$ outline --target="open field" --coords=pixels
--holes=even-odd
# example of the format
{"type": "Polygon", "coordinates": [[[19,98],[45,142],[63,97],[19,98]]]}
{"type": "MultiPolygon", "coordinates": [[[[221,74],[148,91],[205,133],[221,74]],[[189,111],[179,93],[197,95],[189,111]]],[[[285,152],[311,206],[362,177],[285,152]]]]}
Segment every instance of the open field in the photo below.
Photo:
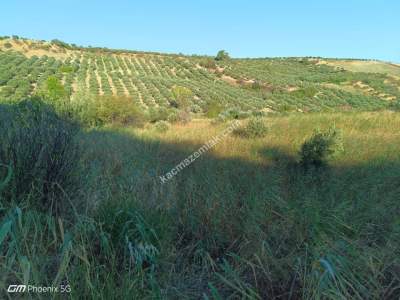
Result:
{"type": "Polygon", "coordinates": [[[225,59],[80,47],[56,42],[43,42],[8,38],[0,41],[0,299],[12,299],[7,290],[10,284],[57,287],[70,290],[70,294],[31,294],[25,296],[36,299],[397,299],[400,295],[400,113],[400,85],[396,67],[380,62],[360,61],[346,62],[307,58],[225,59]],[[194,157],[193,161],[182,167],[181,163],[194,157]],[[162,179],[176,171],[167,181],[162,179]]]}

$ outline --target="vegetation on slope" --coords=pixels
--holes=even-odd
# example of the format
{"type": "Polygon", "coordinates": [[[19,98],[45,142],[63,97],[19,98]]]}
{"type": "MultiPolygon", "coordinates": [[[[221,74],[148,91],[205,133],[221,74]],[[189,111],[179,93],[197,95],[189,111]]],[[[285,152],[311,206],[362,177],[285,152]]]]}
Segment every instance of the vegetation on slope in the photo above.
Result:
{"type": "MultiPolygon", "coordinates": [[[[398,109],[398,81],[392,74],[352,72],[321,64],[313,59],[231,59],[224,51],[218,59],[79,48],[59,41],[36,43],[15,37],[0,40],[1,45],[10,44],[0,55],[0,298],[8,298],[8,284],[69,287],[71,299],[270,299],[396,299],[400,297],[400,226],[399,222],[400,116],[385,108],[398,109]],[[226,130],[232,119],[240,119],[241,126],[163,185],[160,177],[226,130]],[[49,46],[45,55],[29,56],[29,45],[49,46]],[[17,45],[27,50],[15,51],[17,45]]],[[[59,294],[35,295],[31,297],[63,297],[59,294]]]]}
{"type": "MultiPolygon", "coordinates": [[[[61,81],[70,98],[81,98],[82,94],[114,96],[126,96],[143,110],[176,109],[174,89],[178,88],[190,90],[192,97],[188,98],[188,106],[198,113],[207,113],[209,106],[216,102],[224,109],[235,108],[242,111],[331,111],[339,109],[344,110],[376,110],[390,107],[400,99],[400,93],[397,66],[383,63],[374,63],[382,67],[375,69],[360,68],[361,73],[338,68],[322,59],[301,58],[249,59],[231,59],[225,51],[220,51],[215,60],[205,57],[122,52],[69,46],[64,46],[59,40],[48,43],[41,43],[18,39],[3,39],[0,43],[4,50],[0,52],[0,97],[4,99],[20,100],[36,92],[49,76],[55,76],[61,81]],[[32,52],[35,47],[46,47],[39,52],[32,52]],[[6,48],[4,44],[12,42],[11,49],[6,48]]],[[[358,65],[370,66],[372,62],[357,61],[358,65]]]]}

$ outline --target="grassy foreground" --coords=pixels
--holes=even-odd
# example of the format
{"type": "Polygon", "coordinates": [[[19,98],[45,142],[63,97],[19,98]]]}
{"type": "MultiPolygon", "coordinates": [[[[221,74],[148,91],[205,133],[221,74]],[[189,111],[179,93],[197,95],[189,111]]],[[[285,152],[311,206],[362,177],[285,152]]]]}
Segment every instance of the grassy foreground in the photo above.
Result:
{"type": "MultiPolygon", "coordinates": [[[[144,128],[114,128],[82,130],[77,135],[80,151],[77,172],[70,174],[76,179],[65,193],[53,193],[52,201],[63,200],[62,209],[53,211],[53,204],[38,206],[32,193],[9,198],[6,184],[1,184],[0,237],[0,297],[5,299],[11,296],[6,291],[9,284],[53,285],[68,284],[72,287],[70,297],[77,299],[266,299],[270,298],[291,299],[397,299],[400,295],[400,183],[400,114],[380,112],[376,113],[291,114],[264,118],[269,132],[264,138],[251,139],[230,135],[168,182],[162,184],[159,178],[213,137],[221,133],[229,124],[213,124],[206,120],[197,120],[185,125],[174,125],[166,132],[159,132],[151,126],[144,128]],[[297,166],[299,147],[315,128],[328,128],[334,124],[342,130],[345,151],[331,161],[329,167],[318,171],[304,171],[297,166]]],[[[66,295],[35,294],[30,296],[46,299],[50,297],[61,298],[66,295]]]]}

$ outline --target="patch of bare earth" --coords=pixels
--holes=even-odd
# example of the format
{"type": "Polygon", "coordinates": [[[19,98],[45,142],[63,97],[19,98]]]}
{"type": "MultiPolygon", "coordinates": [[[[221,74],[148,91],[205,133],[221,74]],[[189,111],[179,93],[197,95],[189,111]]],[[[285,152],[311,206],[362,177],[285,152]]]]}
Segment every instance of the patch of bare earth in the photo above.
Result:
{"type": "Polygon", "coordinates": [[[285,89],[289,92],[293,92],[299,90],[299,87],[293,86],[289,86],[285,89]]]}
{"type": "Polygon", "coordinates": [[[52,44],[48,42],[40,42],[38,41],[22,40],[6,39],[0,41],[0,48],[7,50],[13,50],[21,53],[29,58],[35,56],[39,57],[44,56],[53,57],[60,60],[64,60],[72,56],[76,52],[80,52],[77,50],[71,50],[60,47],[52,44]],[[5,48],[3,44],[8,43],[13,46],[10,48],[5,48]]]}
{"type": "Polygon", "coordinates": [[[238,83],[236,79],[230,76],[224,75],[223,76],[222,74],[221,79],[224,81],[232,85],[237,85],[238,83]]]}
{"type": "Polygon", "coordinates": [[[384,93],[381,93],[377,91],[373,88],[366,84],[360,81],[358,81],[353,84],[354,87],[359,88],[368,94],[376,96],[383,100],[391,101],[396,99],[396,96],[384,93]]]}

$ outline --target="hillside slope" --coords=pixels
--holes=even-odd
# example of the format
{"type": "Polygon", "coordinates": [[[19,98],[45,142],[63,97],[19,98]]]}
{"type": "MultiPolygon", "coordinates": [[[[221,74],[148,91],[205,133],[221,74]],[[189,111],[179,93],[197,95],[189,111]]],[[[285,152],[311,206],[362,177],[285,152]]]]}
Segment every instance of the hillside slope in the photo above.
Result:
{"type": "Polygon", "coordinates": [[[62,82],[67,93],[73,99],[85,94],[129,97],[144,109],[165,107],[172,108],[174,96],[171,91],[174,86],[186,87],[194,93],[190,100],[194,112],[206,111],[210,103],[217,103],[227,108],[248,111],[298,111],[347,110],[351,109],[371,110],[389,107],[400,98],[400,79],[397,72],[400,67],[380,62],[355,61],[346,65],[357,64],[357,68],[344,66],[342,61],[328,61],[324,59],[298,58],[252,59],[231,59],[216,62],[210,57],[174,55],[94,48],[82,48],[58,42],[50,42],[3,38],[0,42],[0,98],[5,99],[18,100],[34,93],[49,76],[56,76],[62,82]],[[366,70],[369,65],[380,66],[370,69],[366,70]]]}

